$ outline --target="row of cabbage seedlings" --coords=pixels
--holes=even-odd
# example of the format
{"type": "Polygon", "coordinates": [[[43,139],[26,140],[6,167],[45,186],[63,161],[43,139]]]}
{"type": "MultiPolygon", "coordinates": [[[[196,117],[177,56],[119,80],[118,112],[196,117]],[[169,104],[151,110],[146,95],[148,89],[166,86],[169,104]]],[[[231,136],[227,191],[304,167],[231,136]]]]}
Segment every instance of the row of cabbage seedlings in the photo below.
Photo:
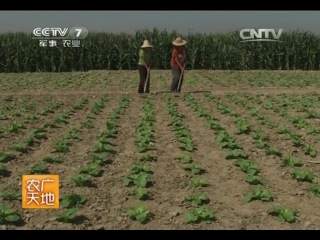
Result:
{"type": "MultiPolygon", "coordinates": [[[[250,112],[256,114],[260,123],[267,126],[272,129],[276,129],[277,133],[283,134],[288,138],[292,140],[294,146],[302,149],[305,154],[315,158],[317,155],[316,145],[313,143],[307,144],[304,139],[302,135],[295,132],[290,129],[284,125],[276,123],[268,118],[262,114],[253,106],[251,106],[250,112]]],[[[305,129],[308,135],[315,135],[319,133],[320,129],[314,125],[307,122],[305,118],[288,114],[288,107],[284,106],[278,108],[274,105],[277,103],[281,104],[275,99],[277,98],[267,97],[269,98],[268,102],[263,103],[261,100],[245,95],[245,102],[250,102],[251,104],[253,99],[257,100],[255,102],[260,105],[265,109],[270,110],[274,112],[280,116],[286,118],[290,122],[291,122],[296,129],[305,129]]],[[[316,113],[311,111],[306,110],[306,118],[316,118],[316,113]]],[[[233,101],[238,98],[233,94],[228,94],[227,96],[233,101]]],[[[240,102],[243,102],[243,100],[239,99],[240,102]]],[[[286,105],[289,103],[282,103],[286,105]]],[[[242,105],[243,103],[237,103],[242,105]]]]}
{"type": "MultiPolygon", "coordinates": [[[[62,123],[66,123],[65,121],[61,121],[62,117],[67,118],[78,110],[83,108],[88,102],[88,98],[82,98],[80,102],[71,107],[68,111],[59,115],[55,120],[49,121],[43,124],[43,127],[34,129],[32,129],[23,142],[24,147],[19,146],[19,144],[14,145],[13,149],[22,153],[27,153],[31,146],[33,146],[36,144],[40,144],[42,139],[47,139],[46,128],[50,127],[54,124],[56,124],[55,126],[62,123]]],[[[22,220],[20,215],[13,210],[10,205],[1,202],[0,207],[0,224],[16,224],[22,220]]],[[[13,153],[9,152],[0,152],[0,175],[5,177],[6,176],[10,176],[10,172],[6,168],[4,164],[17,158],[13,153]]],[[[21,201],[21,195],[15,193],[4,191],[0,191],[0,200],[7,201],[14,201],[16,200],[21,201]]],[[[30,167],[27,171],[28,174],[37,174],[48,173],[46,167],[40,164],[35,164],[30,167]]],[[[44,113],[41,115],[46,115],[49,113],[54,113],[54,110],[63,105],[60,103],[50,107],[45,111],[41,111],[44,113]]],[[[66,207],[66,202],[71,201],[69,196],[65,196],[61,198],[61,205],[66,207]]],[[[43,159],[43,160],[49,163],[53,162],[51,157],[47,157],[43,159]]]]}
{"type": "MultiPolygon", "coordinates": [[[[206,126],[213,130],[217,137],[217,141],[222,149],[227,149],[225,156],[226,159],[230,159],[235,161],[235,166],[240,167],[238,168],[246,174],[246,181],[251,185],[261,185],[254,188],[244,197],[244,202],[250,202],[256,200],[260,200],[264,202],[272,202],[273,198],[272,194],[266,187],[266,180],[261,178],[259,166],[253,162],[243,149],[243,148],[228,132],[228,131],[221,126],[219,119],[212,117],[197,101],[192,95],[185,95],[185,99],[187,103],[198,115],[198,116],[206,119],[206,126]]],[[[281,221],[294,222],[296,219],[296,212],[287,206],[273,206],[268,212],[269,214],[278,216],[281,221]]],[[[223,114],[229,114],[232,116],[238,117],[239,115],[233,110],[224,105],[216,99],[214,97],[211,93],[205,94],[207,100],[215,102],[217,105],[217,109],[223,114]]],[[[246,134],[251,131],[249,124],[242,118],[238,118],[234,121],[237,127],[237,134],[246,134]]]]}
{"type": "MultiPolygon", "coordinates": [[[[115,145],[114,140],[117,136],[118,133],[117,126],[119,119],[125,108],[127,108],[130,101],[127,96],[123,96],[120,100],[119,106],[112,112],[108,118],[105,130],[96,137],[96,141],[93,148],[93,153],[89,156],[91,160],[91,163],[86,164],[79,172],[78,174],[72,176],[71,180],[76,186],[83,187],[94,187],[95,185],[92,180],[92,177],[99,177],[102,175],[103,169],[102,169],[106,164],[110,164],[114,155],[116,152],[114,148],[115,145]]],[[[61,222],[67,222],[71,223],[75,222],[78,217],[79,219],[78,212],[82,205],[84,205],[87,200],[85,196],[80,195],[76,194],[69,194],[62,197],[60,203],[63,208],[68,208],[64,211],[56,214],[56,219],[61,222]]],[[[109,100],[106,95],[105,97],[101,98],[101,101],[97,101],[94,108],[92,108],[96,110],[91,111],[91,115],[94,111],[97,116],[102,110],[102,104],[109,100]]]]}
{"type": "MultiPolygon", "coordinates": [[[[64,113],[59,114],[54,120],[47,121],[42,127],[37,128],[30,130],[30,133],[26,134],[27,136],[20,144],[12,144],[11,149],[24,154],[28,153],[33,146],[40,145],[42,140],[48,140],[47,133],[47,128],[52,127],[57,127],[58,124],[64,123],[66,122],[61,120],[68,118],[78,110],[83,108],[88,102],[88,98],[83,98],[80,102],[76,104],[64,113]]],[[[7,169],[4,163],[17,159],[17,155],[12,152],[8,151],[3,151],[5,152],[0,152],[0,176],[10,176],[10,172],[7,169]]],[[[30,168],[27,172],[31,174],[38,173],[45,173],[45,168],[40,164],[36,164],[30,168]]]]}
{"type": "MultiPolygon", "coordinates": [[[[286,166],[291,168],[291,173],[292,177],[298,181],[311,183],[309,190],[313,196],[320,196],[320,189],[319,180],[316,178],[314,173],[310,170],[299,170],[304,164],[302,160],[298,158],[291,155],[285,155],[281,149],[277,148],[272,148],[276,150],[273,153],[282,160],[282,165],[286,166]]],[[[272,153],[268,151],[268,147],[270,146],[269,139],[267,135],[264,131],[260,130],[252,133],[252,136],[255,140],[256,147],[262,149],[266,149],[266,153],[269,154],[272,153]]],[[[229,99],[235,103],[247,109],[252,117],[255,117],[258,121],[261,120],[259,110],[253,106],[251,106],[248,102],[238,98],[233,95],[229,95],[229,99]]],[[[286,131],[281,127],[277,128],[277,133],[281,134],[285,134],[291,136],[296,136],[297,134],[289,129],[285,127],[286,131]],[[279,131],[282,129],[284,131],[279,131]]],[[[293,146],[301,146],[300,142],[296,141],[293,141],[293,146]]],[[[298,136],[294,139],[298,140],[298,136]]],[[[312,151],[309,152],[312,154],[312,151]]]]}
{"type": "Polygon", "coordinates": [[[178,106],[172,99],[169,95],[165,95],[164,99],[166,106],[167,112],[171,115],[170,124],[171,127],[172,125],[175,136],[179,143],[179,148],[185,153],[180,157],[180,161],[183,167],[186,171],[190,171],[194,176],[192,176],[189,182],[190,187],[193,189],[193,194],[189,195],[185,197],[185,202],[192,204],[187,208],[193,207],[193,209],[187,212],[185,216],[185,223],[198,223],[203,221],[208,222],[215,221],[216,219],[215,215],[212,209],[207,205],[211,202],[208,196],[201,188],[209,186],[207,178],[203,177],[195,177],[201,175],[207,171],[201,165],[194,162],[192,158],[188,153],[196,152],[197,148],[196,145],[193,141],[189,129],[184,125],[183,120],[184,117],[183,114],[179,113],[178,106]]]}
{"type": "MultiPolygon", "coordinates": [[[[142,109],[143,111],[143,119],[139,124],[136,129],[136,143],[139,151],[142,155],[139,159],[139,161],[133,164],[130,169],[130,175],[123,180],[124,185],[131,188],[128,195],[134,196],[141,201],[144,201],[152,199],[153,195],[151,191],[150,192],[150,187],[153,186],[152,175],[152,167],[145,163],[155,161],[157,160],[156,156],[151,155],[149,151],[155,150],[154,144],[155,140],[153,125],[156,120],[153,103],[150,99],[146,99],[143,103],[142,109]]],[[[138,221],[143,224],[147,223],[153,219],[154,215],[148,208],[145,203],[141,202],[135,207],[129,208],[127,212],[128,217],[134,220],[138,221]]]]}

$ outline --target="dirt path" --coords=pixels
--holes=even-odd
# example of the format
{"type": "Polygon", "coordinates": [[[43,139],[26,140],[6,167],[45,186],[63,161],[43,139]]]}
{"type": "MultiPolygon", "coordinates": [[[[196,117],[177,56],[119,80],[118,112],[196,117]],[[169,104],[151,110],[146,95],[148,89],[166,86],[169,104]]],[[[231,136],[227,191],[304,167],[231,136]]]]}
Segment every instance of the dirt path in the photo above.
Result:
{"type": "MultiPolygon", "coordinates": [[[[210,92],[214,94],[224,94],[228,92],[235,92],[233,93],[241,92],[245,92],[259,94],[275,94],[273,95],[284,93],[290,94],[294,93],[299,94],[314,93],[318,91],[318,89],[313,87],[299,88],[283,88],[279,87],[279,88],[272,87],[250,88],[224,87],[215,87],[214,89],[205,87],[195,88],[188,87],[182,91],[182,93],[187,92],[197,92],[206,91],[210,92]]],[[[21,95],[30,95],[34,96],[43,95],[54,95],[52,96],[61,95],[76,95],[81,94],[100,95],[104,94],[113,95],[126,94],[134,96],[138,95],[136,89],[118,91],[119,87],[111,90],[76,90],[78,91],[70,90],[34,90],[16,91],[12,91],[0,92],[2,96],[16,95],[20,96],[21,95]]],[[[163,88],[164,87],[158,88],[151,88],[151,95],[156,94],[156,92],[167,91],[167,87],[163,88]]]]}

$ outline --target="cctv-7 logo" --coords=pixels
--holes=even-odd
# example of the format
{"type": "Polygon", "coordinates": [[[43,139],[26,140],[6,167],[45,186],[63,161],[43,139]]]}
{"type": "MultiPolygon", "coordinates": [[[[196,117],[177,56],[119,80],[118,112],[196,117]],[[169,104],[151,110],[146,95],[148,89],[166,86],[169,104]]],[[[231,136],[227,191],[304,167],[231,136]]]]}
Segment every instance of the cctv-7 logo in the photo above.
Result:
{"type": "Polygon", "coordinates": [[[82,31],[82,29],[75,29],[76,33],[77,31],[76,37],[78,38],[80,35],[82,31]]]}

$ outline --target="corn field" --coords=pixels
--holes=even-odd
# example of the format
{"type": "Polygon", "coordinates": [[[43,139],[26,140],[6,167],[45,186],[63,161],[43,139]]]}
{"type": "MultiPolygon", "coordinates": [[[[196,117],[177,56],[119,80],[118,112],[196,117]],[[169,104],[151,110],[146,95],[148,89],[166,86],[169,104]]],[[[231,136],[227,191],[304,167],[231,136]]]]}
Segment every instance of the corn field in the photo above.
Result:
{"type": "MultiPolygon", "coordinates": [[[[90,33],[86,39],[82,40],[80,48],[66,48],[62,46],[52,47],[39,47],[39,40],[32,39],[31,33],[8,33],[0,35],[0,72],[58,72],[100,70],[132,70],[137,68],[137,56],[138,50],[144,39],[149,39],[154,46],[153,55],[153,68],[160,69],[170,69],[170,60],[172,47],[171,43],[176,37],[182,35],[175,31],[171,32],[164,30],[155,29],[138,31],[133,35],[123,33],[119,34],[103,33],[90,33]]],[[[251,70],[318,70],[320,66],[320,37],[310,32],[283,32],[281,38],[282,42],[251,42],[241,43],[238,30],[230,33],[200,34],[190,34],[183,36],[188,42],[187,69],[251,70]]]]}

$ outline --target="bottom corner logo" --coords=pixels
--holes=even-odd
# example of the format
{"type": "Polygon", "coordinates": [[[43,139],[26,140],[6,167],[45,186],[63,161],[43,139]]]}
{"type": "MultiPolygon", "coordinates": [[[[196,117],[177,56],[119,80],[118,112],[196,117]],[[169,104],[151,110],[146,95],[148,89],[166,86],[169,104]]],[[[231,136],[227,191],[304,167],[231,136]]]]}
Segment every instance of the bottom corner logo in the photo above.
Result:
{"type": "Polygon", "coordinates": [[[33,209],[42,208],[59,208],[59,175],[22,175],[22,208],[35,208],[33,209]]]}

